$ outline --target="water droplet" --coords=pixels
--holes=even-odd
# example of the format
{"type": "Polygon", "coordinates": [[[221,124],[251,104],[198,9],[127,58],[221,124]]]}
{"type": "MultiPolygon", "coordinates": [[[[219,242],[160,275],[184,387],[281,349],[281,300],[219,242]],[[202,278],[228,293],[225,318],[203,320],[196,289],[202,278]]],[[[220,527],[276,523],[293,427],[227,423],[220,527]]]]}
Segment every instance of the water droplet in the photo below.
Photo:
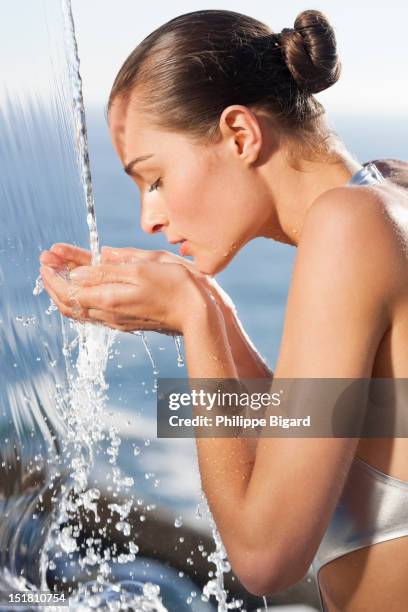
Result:
{"type": "Polygon", "coordinates": [[[184,367],[184,360],[181,351],[181,337],[177,335],[174,335],[174,340],[177,353],[177,365],[179,368],[184,367]]]}
{"type": "Polygon", "coordinates": [[[40,277],[39,275],[36,280],[34,289],[33,290],[33,295],[38,295],[44,290],[44,286],[41,275],[40,277]]]}
{"type": "Polygon", "coordinates": [[[128,522],[124,521],[119,521],[115,526],[118,531],[122,532],[125,536],[129,536],[131,531],[130,525],[128,522]]]}
{"type": "Polygon", "coordinates": [[[175,527],[178,528],[182,527],[183,523],[183,520],[181,516],[180,516],[175,519],[174,524],[175,527]]]}
{"type": "Polygon", "coordinates": [[[202,518],[202,514],[200,504],[197,504],[195,515],[195,517],[198,521],[199,520],[202,518]]]}
{"type": "Polygon", "coordinates": [[[129,541],[128,544],[129,549],[130,553],[135,554],[137,554],[139,551],[139,547],[133,541],[129,541]]]}

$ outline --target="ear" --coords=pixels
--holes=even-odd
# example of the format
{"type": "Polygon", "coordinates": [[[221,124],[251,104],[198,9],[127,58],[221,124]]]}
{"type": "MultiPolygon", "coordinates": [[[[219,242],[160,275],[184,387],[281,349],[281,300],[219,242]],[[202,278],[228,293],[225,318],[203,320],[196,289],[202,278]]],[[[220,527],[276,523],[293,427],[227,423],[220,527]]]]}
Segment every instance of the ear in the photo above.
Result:
{"type": "Polygon", "coordinates": [[[249,164],[254,163],[260,154],[262,143],[262,133],[259,121],[256,116],[250,109],[245,106],[239,105],[232,105],[224,109],[220,118],[219,127],[224,141],[232,148],[234,153],[239,155],[241,159],[249,164]]]}

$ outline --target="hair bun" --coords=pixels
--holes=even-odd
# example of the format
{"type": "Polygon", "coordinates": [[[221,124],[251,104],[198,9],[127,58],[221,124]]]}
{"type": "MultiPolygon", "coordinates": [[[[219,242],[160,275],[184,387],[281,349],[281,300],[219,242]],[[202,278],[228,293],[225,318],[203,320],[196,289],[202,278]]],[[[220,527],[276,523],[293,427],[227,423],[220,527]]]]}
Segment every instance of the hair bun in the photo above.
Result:
{"type": "Polygon", "coordinates": [[[307,10],[298,15],[294,24],[294,29],[288,28],[283,29],[280,35],[281,48],[288,67],[293,77],[301,89],[310,94],[317,93],[331,86],[338,80],[341,70],[341,64],[337,56],[336,41],[334,31],[325,15],[318,10],[307,10]]]}

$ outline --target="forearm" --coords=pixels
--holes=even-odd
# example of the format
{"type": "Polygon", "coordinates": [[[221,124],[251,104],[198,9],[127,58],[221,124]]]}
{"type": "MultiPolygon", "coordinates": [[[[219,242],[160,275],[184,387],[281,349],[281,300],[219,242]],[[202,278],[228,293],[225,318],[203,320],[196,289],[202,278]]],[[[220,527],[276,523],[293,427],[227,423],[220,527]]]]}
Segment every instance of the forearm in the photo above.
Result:
{"type": "Polygon", "coordinates": [[[205,280],[207,288],[218,306],[224,318],[228,340],[235,365],[240,379],[245,378],[273,378],[273,373],[268,366],[266,362],[258,352],[245,330],[237,314],[236,308],[231,298],[217,282],[214,277],[206,276],[205,280]]]}
{"type": "MultiPolygon", "coordinates": [[[[254,447],[252,438],[216,438],[196,437],[198,460],[202,487],[205,493],[211,510],[230,558],[234,556],[235,544],[243,535],[243,522],[245,515],[245,497],[254,462],[254,447]]],[[[184,344],[189,378],[238,378],[237,371],[229,344],[224,319],[218,308],[212,304],[204,308],[184,330],[184,344]]]]}
{"type": "Polygon", "coordinates": [[[240,379],[247,378],[268,378],[272,380],[273,376],[273,372],[268,366],[266,362],[258,352],[244,328],[235,311],[229,309],[224,312],[224,317],[229,343],[236,368],[240,379]]]}

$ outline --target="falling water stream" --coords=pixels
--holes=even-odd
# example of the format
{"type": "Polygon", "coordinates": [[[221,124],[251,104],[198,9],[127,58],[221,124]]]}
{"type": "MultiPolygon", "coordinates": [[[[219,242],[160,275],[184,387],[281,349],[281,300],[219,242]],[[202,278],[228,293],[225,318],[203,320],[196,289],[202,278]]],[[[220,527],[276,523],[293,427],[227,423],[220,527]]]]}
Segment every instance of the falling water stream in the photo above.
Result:
{"type": "MultiPolygon", "coordinates": [[[[0,326],[3,372],[5,380],[0,401],[3,444],[0,450],[1,491],[0,502],[0,591],[3,595],[13,589],[49,591],[51,574],[54,589],[65,588],[68,573],[74,577],[75,587],[70,599],[70,610],[117,610],[121,609],[165,611],[158,585],[147,582],[143,584],[130,578],[118,580],[112,573],[112,564],[133,566],[139,548],[131,536],[131,526],[127,520],[135,501],[132,489],[134,480],[117,465],[121,441],[118,427],[112,425],[104,432],[102,415],[106,410],[108,384],[105,379],[106,366],[111,356],[117,333],[103,326],[60,319],[60,332],[56,335],[54,308],[48,304],[40,282],[35,280],[35,260],[39,251],[48,246],[30,232],[30,217],[42,201],[55,197],[55,210],[48,219],[49,229],[58,239],[65,218],[64,237],[73,242],[78,238],[74,218],[78,214],[85,195],[88,236],[83,232],[81,239],[89,242],[93,265],[99,265],[100,254],[90,167],[78,51],[70,0],[61,0],[65,39],[60,58],[54,57],[55,65],[68,60],[69,84],[55,80],[55,91],[50,111],[40,97],[27,103],[18,98],[12,88],[0,92],[0,151],[3,162],[3,178],[0,186],[6,205],[0,256],[11,253],[6,265],[0,265],[0,282],[4,290],[0,326]],[[115,545],[106,545],[106,525],[102,523],[97,509],[101,491],[96,487],[89,487],[89,476],[97,447],[106,441],[114,503],[109,504],[109,522],[127,538],[127,552],[117,554],[115,545]],[[42,157],[31,158],[32,146],[27,135],[33,132],[44,151],[54,148],[61,153],[64,181],[52,185],[52,169],[43,166],[42,157]],[[32,279],[37,304],[28,306],[20,292],[11,293],[16,284],[18,279],[32,279]],[[95,525],[94,536],[81,541],[82,527],[90,515],[95,525]],[[20,233],[14,233],[19,207],[27,211],[27,220],[20,233]],[[61,133],[68,143],[73,140],[76,159],[67,158],[66,143],[61,141],[61,133]],[[52,125],[61,125],[60,140],[52,140],[52,125]],[[78,169],[80,180],[72,189],[78,169]],[[23,166],[18,177],[17,159],[23,166]],[[34,360],[38,367],[34,372],[30,363],[34,360]],[[25,257],[27,252],[35,253],[35,258],[25,257]],[[47,183],[41,183],[41,177],[46,177],[47,183]],[[71,109],[65,105],[71,99],[71,109]]],[[[241,608],[242,602],[228,599],[224,586],[224,575],[230,568],[219,534],[210,515],[210,522],[216,549],[207,559],[216,566],[214,576],[203,589],[203,602],[215,597],[219,612],[241,608]]],[[[141,338],[156,377],[159,371],[145,333],[136,332],[141,338]]],[[[179,336],[174,336],[178,366],[184,366],[179,336]]],[[[44,4],[54,19],[58,19],[56,3],[48,1],[44,4]]],[[[59,272],[69,281],[69,270],[59,272]]],[[[75,307],[75,292],[73,288],[72,300],[75,307]]]]}
{"type": "MultiPolygon", "coordinates": [[[[70,0],[62,0],[67,38],[67,44],[73,96],[73,106],[80,163],[80,171],[87,204],[87,221],[89,229],[92,262],[95,266],[100,262],[99,245],[92,188],[92,184],[89,160],[84,106],[82,92],[82,82],[79,70],[79,59],[73,18],[70,0]]],[[[85,403],[82,397],[69,403],[78,406],[79,410],[84,407],[89,417],[89,404],[96,409],[89,423],[96,423],[99,410],[104,410],[103,402],[104,396],[100,394],[106,387],[103,375],[109,350],[114,336],[106,328],[87,324],[80,324],[80,351],[76,368],[80,374],[75,384],[71,386],[76,396],[78,390],[82,395],[84,388],[87,396],[85,403]],[[94,391],[99,384],[99,388],[95,396],[94,391]]],[[[224,612],[241,607],[242,601],[227,602],[227,594],[224,589],[223,573],[230,570],[225,551],[213,520],[212,529],[216,545],[216,549],[208,559],[216,565],[216,578],[208,582],[203,593],[207,600],[212,595],[217,599],[219,612],[224,612]]],[[[98,498],[98,491],[86,491],[86,458],[78,461],[77,454],[75,480],[81,484],[73,490],[79,494],[80,504],[95,511],[96,505],[94,499],[98,498]]],[[[158,610],[164,609],[157,597],[159,588],[149,584],[144,590],[144,597],[140,599],[141,604],[155,605],[158,610]]],[[[93,542],[91,548],[92,562],[98,561],[100,582],[106,580],[109,570],[109,566],[103,556],[96,554],[93,542]]],[[[125,533],[130,533],[130,525],[125,521],[132,505],[131,502],[126,504],[126,512],[119,509],[121,521],[115,526],[125,533]]],[[[137,332],[141,337],[155,374],[159,373],[144,332],[137,332]]],[[[117,493],[123,496],[127,490],[121,490],[120,484],[126,481],[116,466],[113,480],[117,486],[117,493]]],[[[180,339],[175,335],[178,366],[184,365],[181,353],[180,339]]],[[[92,450],[92,442],[97,443],[101,437],[101,433],[90,430],[93,437],[91,444],[88,439],[83,440],[92,450]]],[[[121,443],[115,431],[108,451],[114,456],[113,449],[121,443]]],[[[134,542],[129,542],[129,560],[132,561],[137,547],[134,542]]],[[[69,547],[73,546],[71,530],[66,535],[64,544],[69,547]]],[[[82,435],[86,428],[81,414],[78,421],[82,435]]],[[[67,508],[63,506],[62,521],[67,519],[67,508]]],[[[72,507],[77,512],[78,500],[72,507]]],[[[79,428],[74,428],[77,440],[79,428]]]]}

